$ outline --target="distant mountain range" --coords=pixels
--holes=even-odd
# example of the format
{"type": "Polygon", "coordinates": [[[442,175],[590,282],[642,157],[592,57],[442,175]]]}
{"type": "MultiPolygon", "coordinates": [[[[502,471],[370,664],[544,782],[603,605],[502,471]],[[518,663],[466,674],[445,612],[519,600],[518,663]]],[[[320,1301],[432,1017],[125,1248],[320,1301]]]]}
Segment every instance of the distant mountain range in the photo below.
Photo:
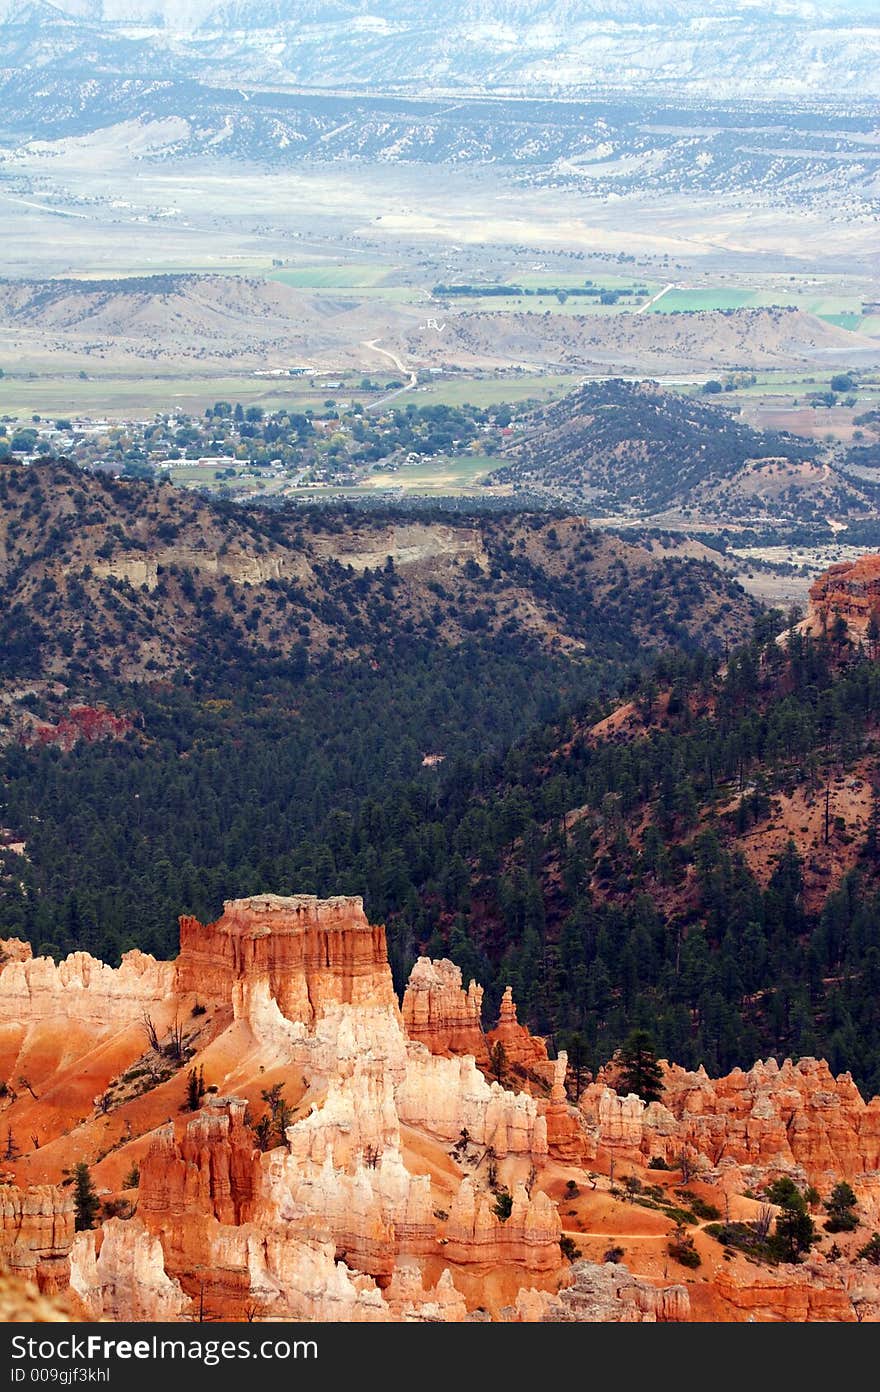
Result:
{"type": "Polygon", "coordinates": [[[409,93],[427,91],[576,95],[605,90],[763,100],[781,97],[866,99],[880,95],[880,13],[862,0],[838,0],[837,5],[777,2],[759,6],[746,0],[726,0],[719,6],[704,0],[592,0],[439,0],[428,6],[387,0],[271,0],[255,4],[189,0],[0,0],[0,70],[23,67],[93,74],[176,76],[251,87],[280,84],[409,93]]]}

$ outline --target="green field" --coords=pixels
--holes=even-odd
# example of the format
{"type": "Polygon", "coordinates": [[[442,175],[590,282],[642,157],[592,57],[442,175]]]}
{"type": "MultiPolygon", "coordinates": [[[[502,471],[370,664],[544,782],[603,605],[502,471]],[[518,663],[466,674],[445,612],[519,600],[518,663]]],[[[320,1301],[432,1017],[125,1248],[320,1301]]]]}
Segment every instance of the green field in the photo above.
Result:
{"type": "Polygon", "coordinates": [[[694,312],[744,308],[752,303],[753,295],[751,291],[703,289],[686,290],[682,289],[675,289],[668,292],[651,307],[649,313],[694,312]]]}
{"type": "Polygon", "coordinates": [[[560,274],[547,271],[510,277],[510,281],[527,289],[534,289],[550,285],[562,288],[572,288],[585,287],[589,278],[593,287],[602,290],[613,290],[632,289],[638,286],[645,286],[651,294],[662,288],[662,283],[655,280],[642,277],[605,275],[589,277],[576,273],[560,274]]]}
{"type": "Polygon", "coordinates": [[[562,303],[555,295],[537,296],[491,296],[485,297],[455,296],[444,302],[448,307],[444,313],[455,310],[478,311],[485,314],[497,313],[542,314],[546,311],[556,314],[579,315],[618,315],[638,308],[643,301],[636,302],[622,301],[614,305],[602,305],[596,300],[584,297],[570,297],[562,303]]]}
{"type": "Polygon", "coordinates": [[[862,326],[864,317],[857,313],[841,313],[839,314],[824,314],[820,316],[827,322],[832,324],[838,327],[853,331],[859,330],[862,326]]]}
{"type": "Polygon", "coordinates": [[[859,295],[834,295],[815,290],[782,289],[778,290],[711,288],[687,289],[682,288],[669,291],[651,307],[650,313],[717,311],[746,308],[768,308],[795,307],[839,327],[877,334],[878,317],[866,318],[861,313],[862,299],[859,295]]]}
{"type": "MultiPolygon", "coordinates": [[[[227,400],[245,405],[262,405],[265,410],[319,408],[328,397],[351,398],[364,373],[345,376],[345,387],[331,390],[317,382],[315,387],[309,386],[309,379],[259,379],[251,375],[236,377],[95,377],[84,381],[77,378],[42,377],[23,379],[6,376],[0,380],[0,414],[27,418],[36,413],[48,417],[78,415],[105,416],[111,418],[148,417],[160,412],[179,411],[189,414],[201,414],[207,406],[218,400],[227,400]]],[[[373,376],[383,380],[387,373],[382,369],[373,376]]],[[[369,397],[357,392],[357,398],[367,401],[369,397]]]]}
{"type": "MultiPolygon", "coordinates": [[[[107,375],[83,380],[75,376],[0,377],[0,414],[28,419],[35,413],[47,418],[78,415],[116,419],[146,418],[168,410],[200,415],[214,401],[223,400],[261,406],[266,410],[320,408],[326,399],[358,400],[369,406],[376,395],[357,390],[365,374],[382,383],[393,369],[380,364],[377,369],[337,375],[333,380],[343,380],[343,387],[331,389],[318,378],[312,387],[308,378],[262,379],[250,375],[215,377],[129,377],[107,375]]],[[[480,380],[461,377],[441,378],[396,398],[401,406],[435,404],[489,406],[528,399],[546,400],[573,390],[577,376],[526,374],[522,376],[480,380]]]]}
{"type": "MultiPolygon", "coordinates": [[[[218,471],[216,466],[201,467],[183,463],[172,467],[169,476],[175,485],[182,488],[209,487],[220,484],[215,475],[218,471]]],[[[222,485],[234,494],[245,496],[252,494],[267,496],[283,491],[285,487],[285,481],[281,479],[262,479],[233,477],[222,479],[222,485]]]]}
{"type": "Polygon", "coordinates": [[[373,264],[354,264],[335,263],[331,264],[313,264],[272,270],[267,278],[293,287],[311,289],[365,289],[381,285],[392,269],[389,265],[373,264]]]}
{"type": "Polygon", "coordinates": [[[398,398],[403,406],[409,401],[419,406],[437,403],[459,406],[465,404],[481,407],[488,407],[505,403],[516,403],[531,399],[544,401],[564,395],[573,390],[580,379],[579,375],[539,374],[524,374],[519,377],[492,378],[481,380],[460,377],[439,380],[398,398]]]}
{"type": "MultiPolygon", "coordinates": [[[[485,476],[504,462],[500,457],[474,454],[454,457],[439,456],[411,465],[403,465],[395,471],[383,469],[371,474],[359,485],[342,488],[306,487],[291,489],[287,479],[258,479],[251,477],[223,478],[223,487],[240,496],[281,494],[297,497],[320,497],[325,493],[359,496],[373,492],[409,492],[419,494],[459,494],[478,489],[485,476]]],[[[176,486],[187,488],[216,486],[220,481],[214,478],[218,470],[216,465],[202,467],[183,462],[173,466],[169,475],[176,486]]]]}

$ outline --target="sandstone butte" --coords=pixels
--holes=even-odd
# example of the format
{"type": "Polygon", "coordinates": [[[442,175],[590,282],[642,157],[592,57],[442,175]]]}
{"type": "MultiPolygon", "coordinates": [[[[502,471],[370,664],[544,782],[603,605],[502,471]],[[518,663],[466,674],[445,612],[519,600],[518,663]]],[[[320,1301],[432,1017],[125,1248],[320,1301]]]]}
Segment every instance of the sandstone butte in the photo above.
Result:
{"type": "Polygon", "coordinates": [[[664,1101],[648,1105],[613,1089],[611,1068],[589,1082],[575,1105],[565,1054],[554,1059],[519,1021],[508,989],[494,1030],[483,1033],[481,990],[448,961],[418,960],[399,1006],[388,965],[384,929],[367,922],[360,899],[262,896],[229,903],[213,925],[182,917],[180,957],[163,963],[134,950],[115,970],[80,952],[56,965],[15,940],[0,945],[0,1076],[6,1080],[1,1131],[0,1254],[14,1310],[48,1309],[47,1318],[138,1320],[212,1318],[371,1321],[500,1321],[875,1320],[880,1318],[880,1270],[855,1256],[880,1221],[880,1098],[866,1104],[847,1074],[835,1078],[822,1061],[766,1062],[717,1080],[664,1064],[664,1101]],[[738,1220],[755,1216],[761,1205],[748,1195],[785,1173],[826,1193],[839,1178],[854,1185],[866,1227],[840,1238],[841,1256],[831,1261],[818,1250],[801,1265],[766,1267],[729,1255],[700,1227],[691,1229],[703,1265],[688,1271],[666,1252],[674,1222],[658,1208],[623,1201],[622,1177],[660,1184],[666,1201],[679,1204],[685,1162],[689,1191],[738,1220]],[[106,1206],[93,1231],[75,1232],[72,1190],[64,1175],[84,1158],[106,1206]],[[278,1085],[286,1105],[258,1146],[254,1123],[270,1111],[263,1096],[278,1085]],[[205,1091],[195,1111],[187,1107],[187,1079],[192,1068],[204,1075],[205,1091]],[[560,1245],[561,1237],[576,1245],[573,1264],[560,1245]],[[183,1062],[168,1054],[176,1034],[183,1062]]]}

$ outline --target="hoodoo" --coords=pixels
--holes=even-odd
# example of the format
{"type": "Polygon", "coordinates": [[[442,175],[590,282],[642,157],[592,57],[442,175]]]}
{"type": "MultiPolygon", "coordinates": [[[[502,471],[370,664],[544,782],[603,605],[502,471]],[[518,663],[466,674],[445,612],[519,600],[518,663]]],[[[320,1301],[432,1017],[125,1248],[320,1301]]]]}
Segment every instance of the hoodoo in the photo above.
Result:
{"type": "Polygon", "coordinates": [[[383,927],[370,926],[364,914],[362,898],[341,896],[322,901],[308,894],[289,897],[266,894],[225,903],[222,917],[207,927],[189,915],[180,918],[180,954],[177,964],[177,987],[182,994],[194,991],[218,1002],[232,1001],[237,984],[265,982],[283,1015],[290,1021],[311,1024],[332,1005],[396,1006],[383,927]]]}
{"type": "MultiPolygon", "coordinates": [[[[449,962],[418,959],[399,1010],[381,926],[370,925],[358,898],[260,895],[227,903],[216,923],[181,918],[181,952],[175,964],[130,952],[115,970],[79,952],[57,965],[16,942],[7,943],[0,972],[0,1066],[10,1080],[2,1102],[7,1182],[0,1193],[2,1255],[9,1269],[41,1292],[66,1301],[74,1318],[130,1320],[189,1319],[196,1304],[213,1318],[344,1320],[675,1320],[707,1318],[875,1318],[880,1311],[872,1267],[849,1248],[809,1283],[805,1268],[778,1266],[770,1277],[735,1252],[719,1277],[688,1291],[663,1239],[685,1202],[748,1220],[761,1205],[749,1196],[782,1174],[825,1195],[846,1178],[869,1222],[880,1219],[880,1098],[866,1104],[847,1074],[835,1079],[824,1062],[762,1063],[717,1081],[664,1063],[662,1102],[619,1095],[603,1072],[576,1096],[564,1052],[556,1057],[518,1021],[511,991],[504,993],[498,1027],[483,1035],[481,989],[449,962]],[[74,1198],[65,1178],[82,1159],[89,1163],[103,1207],[96,1230],[74,1233],[74,1198]]],[[[721,1253],[715,1238],[694,1227],[695,1254],[721,1253]]]]}

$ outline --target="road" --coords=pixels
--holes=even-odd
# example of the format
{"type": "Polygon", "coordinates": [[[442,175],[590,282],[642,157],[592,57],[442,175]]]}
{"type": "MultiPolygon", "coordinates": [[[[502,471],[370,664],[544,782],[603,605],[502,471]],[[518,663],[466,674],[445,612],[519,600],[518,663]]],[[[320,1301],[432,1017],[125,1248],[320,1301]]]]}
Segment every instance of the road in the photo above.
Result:
{"type": "Polygon", "coordinates": [[[395,353],[378,346],[379,340],[375,340],[365,341],[361,345],[391,360],[398,371],[401,375],[409,378],[408,383],[370,403],[367,409],[372,411],[385,405],[390,401],[414,389],[417,384],[417,374],[409,370],[395,353]]]}
{"type": "Polygon", "coordinates": [[[638,308],[634,313],[641,314],[647,311],[670,291],[677,288],[674,282],[666,285],[655,295],[638,308]]]}

